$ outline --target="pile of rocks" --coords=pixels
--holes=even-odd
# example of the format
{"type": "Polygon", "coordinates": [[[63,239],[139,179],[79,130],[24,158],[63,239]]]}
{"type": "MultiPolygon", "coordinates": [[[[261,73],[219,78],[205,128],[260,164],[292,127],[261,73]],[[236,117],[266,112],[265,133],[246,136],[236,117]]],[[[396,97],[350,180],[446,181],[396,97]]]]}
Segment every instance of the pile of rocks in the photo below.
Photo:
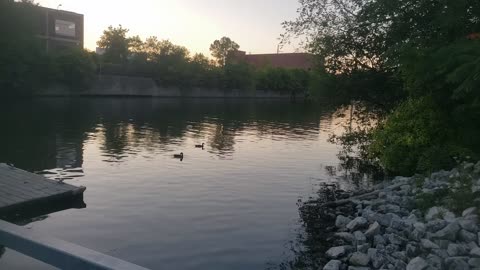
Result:
{"type": "MultiPolygon", "coordinates": [[[[418,187],[414,178],[398,177],[372,194],[368,199],[357,200],[351,199],[357,210],[354,215],[340,215],[336,217],[333,245],[325,254],[330,260],[322,269],[329,270],[347,269],[352,270],[375,269],[403,269],[412,270],[435,269],[480,269],[480,254],[479,209],[472,207],[464,210],[461,215],[457,216],[452,212],[445,208],[437,206],[431,208],[424,214],[415,207],[416,197],[421,194],[434,192],[440,188],[455,188],[453,182],[449,180],[461,174],[458,169],[447,172],[443,171],[433,174],[425,180],[422,186],[418,187]]],[[[480,175],[480,162],[476,164],[463,164],[465,169],[476,173],[468,175],[480,175]]],[[[472,192],[480,192],[480,179],[473,179],[472,184],[472,192]]]]}

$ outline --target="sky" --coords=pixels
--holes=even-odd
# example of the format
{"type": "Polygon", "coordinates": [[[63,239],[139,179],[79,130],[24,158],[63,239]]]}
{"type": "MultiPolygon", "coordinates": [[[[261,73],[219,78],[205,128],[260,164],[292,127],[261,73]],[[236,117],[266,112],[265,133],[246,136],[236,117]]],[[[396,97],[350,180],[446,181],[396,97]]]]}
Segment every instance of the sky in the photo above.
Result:
{"type": "MultiPolygon", "coordinates": [[[[299,0],[137,0],[133,1],[117,0],[36,0],[40,5],[56,9],[61,4],[60,9],[84,14],[85,39],[85,48],[95,51],[96,43],[104,30],[110,25],[116,26],[120,24],[130,30],[128,35],[138,35],[144,39],[150,36],[156,36],[160,39],[168,39],[176,44],[185,46],[193,53],[203,53],[210,56],[209,45],[215,40],[225,36],[229,37],[240,45],[240,49],[250,53],[276,53],[280,35],[283,31],[281,22],[295,18],[299,0]]],[[[291,52],[302,49],[299,46],[290,45],[283,48],[281,52],[291,52]]]]}

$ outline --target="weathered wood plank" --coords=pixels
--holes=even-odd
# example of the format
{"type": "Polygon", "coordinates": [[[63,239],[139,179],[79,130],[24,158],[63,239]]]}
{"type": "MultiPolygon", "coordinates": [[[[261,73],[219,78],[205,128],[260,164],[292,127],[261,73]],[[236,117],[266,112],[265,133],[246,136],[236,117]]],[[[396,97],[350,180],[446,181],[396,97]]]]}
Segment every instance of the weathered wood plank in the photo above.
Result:
{"type": "Polygon", "coordinates": [[[1,212],[7,209],[20,208],[24,205],[29,204],[45,202],[54,198],[58,199],[63,197],[67,198],[81,195],[84,191],[86,187],[78,187],[64,183],[60,183],[56,181],[48,179],[42,176],[31,173],[8,165],[0,163],[0,212],[1,212]]]}

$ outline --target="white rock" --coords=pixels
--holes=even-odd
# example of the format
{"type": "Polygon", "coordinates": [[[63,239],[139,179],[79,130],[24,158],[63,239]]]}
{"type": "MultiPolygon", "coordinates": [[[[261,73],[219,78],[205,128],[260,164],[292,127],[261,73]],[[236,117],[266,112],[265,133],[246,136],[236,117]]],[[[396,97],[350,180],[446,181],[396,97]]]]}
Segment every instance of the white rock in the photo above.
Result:
{"type": "Polygon", "coordinates": [[[446,211],[449,211],[442,207],[438,207],[437,206],[430,208],[425,215],[425,219],[426,221],[430,221],[437,218],[442,218],[444,213],[448,212],[446,211]]]}
{"type": "Polygon", "coordinates": [[[353,234],[346,232],[338,232],[334,234],[334,237],[337,238],[341,239],[352,244],[354,243],[355,239],[353,235],[353,234]]]}
{"type": "Polygon", "coordinates": [[[474,220],[466,219],[462,219],[464,220],[459,220],[458,222],[461,228],[470,232],[476,233],[478,231],[478,227],[475,221],[474,220]]]}
{"type": "Polygon", "coordinates": [[[338,215],[335,222],[335,226],[338,228],[342,228],[346,226],[347,224],[351,222],[351,219],[342,215],[338,215]]]}
{"type": "Polygon", "coordinates": [[[468,262],[471,267],[480,267],[480,258],[470,258],[468,262]]]}
{"type": "Polygon", "coordinates": [[[417,258],[412,259],[408,264],[406,269],[409,270],[423,270],[429,267],[429,266],[425,260],[420,257],[415,257],[417,258]]]}
{"type": "Polygon", "coordinates": [[[452,243],[448,245],[447,251],[448,255],[452,257],[463,256],[468,254],[468,252],[465,246],[458,244],[456,244],[452,243]]]}
{"type": "Polygon", "coordinates": [[[449,223],[444,220],[439,219],[435,219],[430,221],[427,223],[427,230],[431,232],[436,232],[446,227],[448,224],[449,223]]]}
{"type": "Polygon", "coordinates": [[[360,229],[364,227],[368,224],[368,221],[363,217],[356,217],[356,218],[347,224],[346,227],[348,229],[351,231],[356,231],[354,230],[360,229]]]}
{"type": "Polygon", "coordinates": [[[443,219],[449,222],[451,222],[455,221],[456,217],[454,213],[449,211],[448,211],[444,213],[443,214],[443,219]]]}
{"type": "Polygon", "coordinates": [[[467,209],[466,209],[462,212],[462,216],[464,217],[474,214],[476,214],[477,208],[475,207],[471,207],[467,209]]]}
{"type": "Polygon", "coordinates": [[[384,256],[376,249],[371,248],[369,249],[368,250],[368,255],[370,258],[372,262],[372,266],[375,268],[379,268],[384,264],[386,260],[384,256]]]}
{"type": "Polygon", "coordinates": [[[353,235],[355,239],[356,245],[361,245],[365,244],[367,239],[366,238],[364,234],[360,231],[355,231],[353,234],[353,235]]]}
{"type": "Polygon", "coordinates": [[[427,231],[426,230],[426,226],[425,224],[420,222],[417,222],[413,224],[413,227],[417,230],[423,232],[427,231]]]}
{"type": "Polygon", "coordinates": [[[473,257],[480,258],[480,248],[474,248],[476,249],[472,249],[470,252],[470,256],[473,257]]]}
{"type": "Polygon", "coordinates": [[[371,224],[365,233],[365,235],[367,238],[371,238],[380,233],[381,229],[381,227],[379,223],[375,221],[373,224],[371,224]]]}
{"type": "Polygon", "coordinates": [[[442,269],[443,260],[438,256],[433,254],[429,254],[426,259],[429,264],[437,269],[442,269]]]}
{"type": "Polygon", "coordinates": [[[435,249],[439,249],[440,247],[438,245],[427,239],[421,239],[421,241],[420,241],[423,248],[427,250],[435,249]]]}
{"type": "Polygon", "coordinates": [[[323,270],[339,270],[341,268],[342,262],[338,260],[332,260],[328,262],[323,268],[323,270]]]}
{"type": "Polygon", "coordinates": [[[334,259],[340,258],[341,257],[347,254],[351,248],[352,247],[346,246],[336,246],[338,247],[333,247],[329,249],[326,253],[327,257],[334,259]]]}
{"type": "Polygon", "coordinates": [[[369,256],[363,253],[359,252],[354,252],[356,253],[353,253],[349,260],[350,264],[354,265],[355,266],[367,266],[370,260],[369,256]]]}
{"type": "Polygon", "coordinates": [[[457,222],[455,222],[448,224],[446,227],[440,230],[433,234],[433,238],[447,239],[451,241],[455,241],[456,240],[456,236],[458,232],[460,229],[460,227],[457,222]]]}
{"type": "Polygon", "coordinates": [[[466,243],[475,242],[477,240],[477,236],[476,234],[463,229],[458,233],[458,236],[459,240],[464,242],[466,243]]]}
{"type": "Polygon", "coordinates": [[[348,270],[370,270],[370,268],[368,267],[352,266],[350,266],[349,265],[348,270]]]}
{"type": "Polygon", "coordinates": [[[467,263],[468,259],[468,257],[451,257],[444,260],[447,267],[447,269],[462,270],[470,270],[469,264],[467,263]]]}
{"type": "Polygon", "coordinates": [[[367,253],[369,248],[371,248],[371,247],[370,243],[366,243],[362,245],[358,245],[357,248],[357,250],[358,252],[367,253]]]}

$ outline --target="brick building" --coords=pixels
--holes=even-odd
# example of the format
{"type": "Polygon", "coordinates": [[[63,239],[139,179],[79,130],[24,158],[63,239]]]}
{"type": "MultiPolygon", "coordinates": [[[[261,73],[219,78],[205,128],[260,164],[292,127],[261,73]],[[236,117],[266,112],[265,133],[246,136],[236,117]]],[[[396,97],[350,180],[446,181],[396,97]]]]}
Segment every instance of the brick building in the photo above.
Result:
{"type": "Polygon", "coordinates": [[[300,69],[309,70],[314,67],[313,55],[308,53],[289,53],[267,54],[249,54],[247,55],[245,51],[236,51],[231,56],[232,61],[237,62],[245,62],[250,64],[258,68],[272,67],[277,68],[285,68],[300,69]]]}

